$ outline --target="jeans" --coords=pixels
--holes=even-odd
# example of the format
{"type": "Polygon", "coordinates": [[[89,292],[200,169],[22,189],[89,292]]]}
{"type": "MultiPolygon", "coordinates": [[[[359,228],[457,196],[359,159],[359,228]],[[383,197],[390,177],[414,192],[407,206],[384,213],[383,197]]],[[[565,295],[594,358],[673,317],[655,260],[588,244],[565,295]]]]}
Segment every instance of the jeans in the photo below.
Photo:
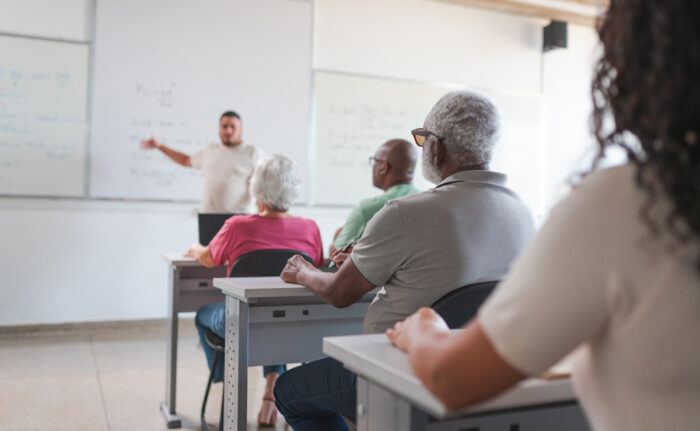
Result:
{"type": "Polygon", "coordinates": [[[327,358],[305,364],[289,371],[280,376],[275,385],[274,393],[278,410],[282,414],[289,425],[296,431],[334,431],[349,431],[343,417],[356,418],[356,375],[343,367],[341,363],[331,358],[327,358]]]}
{"type": "MultiPolygon", "coordinates": [[[[205,354],[209,369],[211,370],[215,353],[217,353],[206,343],[205,336],[206,328],[208,328],[221,338],[225,338],[226,323],[225,318],[225,303],[216,303],[201,307],[197,312],[195,318],[195,323],[199,336],[200,342],[205,354]]],[[[223,381],[225,360],[221,357],[218,361],[213,380],[214,383],[223,381]]],[[[264,377],[273,372],[281,374],[286,370],[286,365],[272,365],[263,367],[263,371],[264,377]]]]}

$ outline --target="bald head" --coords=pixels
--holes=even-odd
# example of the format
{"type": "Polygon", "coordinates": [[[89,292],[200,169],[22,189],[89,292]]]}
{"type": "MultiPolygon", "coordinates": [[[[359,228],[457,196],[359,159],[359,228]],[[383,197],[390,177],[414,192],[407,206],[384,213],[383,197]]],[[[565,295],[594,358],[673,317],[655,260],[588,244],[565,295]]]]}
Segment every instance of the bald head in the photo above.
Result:
{"type": "Polygon", "coordinates": [[[417,157],[417,153],[414,145],[403,139],[393,139],[382,144],[375,154],[375,158],[381,162],[375,163],[373,171],[373,184],[377,187],[385,190],[397,184],[407,184],[412,182],[417,157]]]}

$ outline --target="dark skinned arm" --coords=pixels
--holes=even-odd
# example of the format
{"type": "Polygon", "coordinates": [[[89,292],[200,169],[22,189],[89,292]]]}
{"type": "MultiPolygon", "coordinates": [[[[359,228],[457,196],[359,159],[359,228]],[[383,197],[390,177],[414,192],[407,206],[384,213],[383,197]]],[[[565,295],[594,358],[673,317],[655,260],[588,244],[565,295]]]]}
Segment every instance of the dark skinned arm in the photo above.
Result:
{"type": "Polygon", "coordinates": [[[294,255],[288,262],[282,272],[281,277],[285,282],[302,284],[327,303],[339,308],[348,307],[356,302],[376,287],[361,274],[350,258],[345,261],[336,273],[326,273],[319,270],[299,255],[294,255]]]}

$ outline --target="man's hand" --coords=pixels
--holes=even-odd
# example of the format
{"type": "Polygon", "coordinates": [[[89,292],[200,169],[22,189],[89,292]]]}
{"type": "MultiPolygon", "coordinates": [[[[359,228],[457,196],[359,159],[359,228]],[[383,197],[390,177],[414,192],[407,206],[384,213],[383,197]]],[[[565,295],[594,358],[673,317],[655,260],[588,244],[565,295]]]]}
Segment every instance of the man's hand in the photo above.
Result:
{"type": "Polygon", "coordinates": [[[353,245],[346,249],[337,250],[330,256],[330,260],[336,264],[339,268],[351,254],[354,247],[353,245]]]}
{"type": "Polygon", "coordinates": [[[283,281],[290,283],[297,283],[297,277],[300,271],[306,268],[315,269],[309,262],[300,255],[294,255],[292,258],[288,259],[287,263],[282,272],[280,276],[283,281]]]}
{"type": "Polygon", "coordinates": [[[449,328],[440,315],[436,313],[433,309],[427,307],[423,307],[403,321],[396,323],[393,328],[386,331],[386,335],[393,344],[404,352],[408,351],[412,341],[419,337],[426,336],[433,337],[439,333],[449,333],[449,328]]]}
{"type": "Polygon", "coordinates": [[[141,141],[140,147],[143,149],[153,149],[160,148],[158,147],[163,144],[157,141],[152,137],[150,139],[141,141]]]}
{"type": "Polygon", "coordinates": [[[343,228],[343,226],[342,226],[336,230],[334,234],[333,239],[329,248],[329,256],[331,256],[336,253],[337,249],[335,248],[334,243],[337,238],[341,232],[343,228]]]}

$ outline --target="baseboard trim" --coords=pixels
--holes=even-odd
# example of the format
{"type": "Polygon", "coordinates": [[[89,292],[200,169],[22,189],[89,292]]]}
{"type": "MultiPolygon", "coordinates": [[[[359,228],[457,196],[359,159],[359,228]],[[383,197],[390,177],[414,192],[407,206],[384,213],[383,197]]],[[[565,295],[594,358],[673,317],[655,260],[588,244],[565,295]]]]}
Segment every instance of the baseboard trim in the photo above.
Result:
{"type": "MultiPolygon", "coordinates": [[[[52,324],[40,324],[20,325],[0,326],[0,337],[4,337],[46,335],[52,335],[56,334],[65,335],[93,335],[98,333],[113,332],[123,332],[142,331],[155,332],[162,331],[164,334],[167,329],[167,319],[162,318],[158,319],[125,320],[103,321],[98,321],[52,324]]],[[[187,327],[193,327],[193,317],[179,317],[179,322],[180,326],[187,325],[187,327]]]]}

